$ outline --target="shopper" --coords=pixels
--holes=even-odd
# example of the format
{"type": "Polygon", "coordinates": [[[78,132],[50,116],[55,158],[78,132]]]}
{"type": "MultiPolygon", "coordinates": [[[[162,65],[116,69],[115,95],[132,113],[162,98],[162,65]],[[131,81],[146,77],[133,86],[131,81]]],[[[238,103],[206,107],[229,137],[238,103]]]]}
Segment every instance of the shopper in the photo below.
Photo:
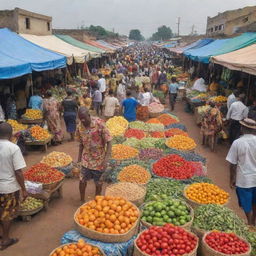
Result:
{"type": "Polygon", "coordinates": [[[16,216],[18,210],[20,193],[21,192],[22,199],[25,199],[27,196],[22,169],[26,167],[26,164],[23,157],[19,147],[10,141],[12,134],[12,127],[7,123],[0,123],[0,163],[1,167],[0,176],[0,220],[3,230],[0,247],[0,250],[4,250],[19,241],[17,238],[10,238],[9,232],[11,227],[12,221],[16,216]]]}
{"type": "Polygon", "coordinates": [[[28,107],[32,109],[42,110],[43,100],[41,96],[39,95],[39,91],[35,90],[34,93],[35,94],[31,96],[29,102],[28,107]]]}
{"type": "Polygon", "coordinates": [[[5,97],[7,97],[6,108],[6,113],[7,119],[9,119],[16,120],[17,118],[17,112],[15,100],[15,96],[10,94],[5,97]]]}
{"type": "Polygon", "coordinates": [[[232,144],[234,140],[235,140],[240,137],[240,132],[241,126],[239,121],[243,120],[243,119],[247,118],[248,114],[249,111],[247,106],[245,106],[243,102],[245,98],[245,95],[241,93],[237,99],[237,101],[232,103],[228,111],[226,118],[228,120],[230,120],[229,132],[230,140],[230,144],[232,144]]]}
{"type": "Polygon", "coordinates": [[[117,109],[120,105],[118,99],[115,97],[114,96],[113,92],[110,88],[108,95],[104,100],[103,103],[104,111],[104,115],[106,119],[108,119],[114,116],[117,109]]]}
{"type": "Polygon", "coordinates": [[[47,90],[46,97],[43,101],[43,107],[44,119],[46,120],[48,127],[49,130],[53,135],[52,145],[56,145],[61,143],[63,138],[63,133],[61,128],[60,111],[60,106],[57,100],[53,97],[51,92],[47,90]]]}
{"type": "Polygon", "coordinates": [[[177,82],[176,77],[172,77],[171,80],[171,82],[169,86],[169,98],[171,110],[172,112],[174,109],[175,105],[178,92],[179,84],[177,82]]]}
{"type": "Polygon", "coordinates": [[[243,209],[246,215],[247,219],[249,225],[254,225],[255,227],[256,221],[256,122],[251,119],[246,119],[241,122],[243,135],[233,143],[226,158],[226,159],[230,164],[230,188],[236,188],[237,195],[239,204],[243,209]]]}
{"type": "Polygon", "coordinates": [[[124,116],[127,121],[131,122],[136,120],[136,109],[139,104],[138,101],[131,97],[131,91],[128,90],[126,94],[126,96],[127,98],[122,102],[121,113],[123,113],[124,116]]]}
{"type": "Polygon", "coordinates": [[[237,97],[239,97],[239,91],[238,90],[234,90],[228,97],[227,102],[227,108],[229,109],[232,103],[237,101],[237,97]]]}
{"type": "Polygon", "coordinates": [[[73,141],[74,141],[74,137],[76,129],[76,121],[78,106],[77,102],[73,97],[73,91],[69,89],[68,91],[67,89],[67,96],[62,102],[62,109],[64,113],[64,115],[63,115],[66,127],[67,132],[70,134],[70,140],[73,141]]]}
{"type": "Polygon", "coordinates": [[[96,117],[91,117],[87,108],[81,107],[78,112],[78,116],[80,120],[77,130],[77,136],[80,143],[79,147],[78,162],[79,163],[81,162],[82,167],[80,175],[80,197],[82,202],[86,201],[85,200],[85,192],[87,184],[87,181],[93,179],[96,187],[96,196],[101,194],[103,182],[101,178],[102,175],[106,169],[109,159],[111,155],[111,137],[109,132],[105,125],[104,121],[96,117]]]}
{"type": "Polygon", "coordinates": [[[97,86],[93,92],[92,97],[93,101],[93,105],[94,109],[96,112],[99,117],[101,113],[102,114],[101,110],[102,100],[102,94],[99,89],[98,86],[97,86]]]}

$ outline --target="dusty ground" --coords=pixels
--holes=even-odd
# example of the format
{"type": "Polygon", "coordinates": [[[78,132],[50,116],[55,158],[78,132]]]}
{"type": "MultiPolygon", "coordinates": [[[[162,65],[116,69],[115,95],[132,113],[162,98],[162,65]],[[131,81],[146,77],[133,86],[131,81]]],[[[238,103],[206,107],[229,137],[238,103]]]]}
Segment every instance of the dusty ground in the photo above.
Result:
{"type": "MultiPolygon", "coordinates": [[[[18,237],[20,242],[4,251],[0,252],[0,256],[47,256],[55,248],[59,246],[62,235],[73,228],[73,215],[79,204],[78,181],[77,179],[66,179],[63,188],[63,199],[55,199],[50,202],[48,212],[43,211],[33,217],[31,222],[26,222],[16,221],[13,226],[11,233],[13,237],[18,237]]],[[[235,193],[229,189],[228,174],[228,164],[225,160],[226,155],[228,150],[228,146],[218,144],[216,153],[212,153],[209,148],[201,147],[199,128],[196,126],[193,115],[185,113],[183,110],[184,107],[182,103],[178,103],[174,112],[187,127],[190,136],[197,142],[198,146],[196,151],[207,158],[208,176],[218,185],[230,193],[231,193],[231,198],[229,206],[237,212],[242,218],[243,215],[237,204],[235,193]]],[[[71,155],[75,160],[77,159],[78,145],[76,142],[69,142],[65,141],[62,145],[55,147],[49,147],[48,152],[56,150],[65,152],[71,155]]],[[[29,152],[29,154],[26,158],[26,160],[28,167],[40,161],[43,155],[41,152],[29,152]]],[[[92,197],[94,192],[94,188],[91,183],[87,189],[87,193],[88,197],[92,197]]]]}

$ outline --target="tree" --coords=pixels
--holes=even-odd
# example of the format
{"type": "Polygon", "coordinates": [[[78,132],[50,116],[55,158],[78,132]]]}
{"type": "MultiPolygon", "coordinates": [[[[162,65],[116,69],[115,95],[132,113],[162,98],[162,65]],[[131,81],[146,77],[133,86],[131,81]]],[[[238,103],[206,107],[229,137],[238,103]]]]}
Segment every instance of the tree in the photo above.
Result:
{"type": "Polygon", "coordinates": [[[164,25],[160,27],[159,27],[157,31],[153,34],[151,39],[154,41],[165,40],[169,39],[173,37],[173,34],[171,28],[164,25]]]}
{"type": "Polygon", "coordinates": [[[130,30],[129,37],[130,40],[143,41],[144,39],[144,38],[141,34],[140,30],[136,29],[132,29],[134,30],[130,30]]]}

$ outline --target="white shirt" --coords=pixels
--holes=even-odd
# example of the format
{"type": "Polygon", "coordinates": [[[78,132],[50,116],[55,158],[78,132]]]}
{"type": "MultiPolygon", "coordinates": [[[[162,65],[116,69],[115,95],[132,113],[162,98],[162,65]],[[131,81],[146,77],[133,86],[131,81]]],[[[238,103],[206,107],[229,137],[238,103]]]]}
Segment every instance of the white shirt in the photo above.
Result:
{"type": "Polygon", "coordinates": [[[106,80],[103,78],[102,78],[98,80],[98,84],[100,92],[103,93],[106,91],[106,80]]]}
{"type": "Polygon", "coordinates": [[[236,98],[234,94],[233,93],[229,95],[227,101],[227,108],[229,109],[232,103],[234,103],[236,100],[236,98]]]}
{"type": "Polygon", "coordinates": [[[193,88],[192,86],[192,90],[196,90],[201,92],[205,92],[207,91],[205,83],[205,80],[202,78],[197,79],[194,83],[193,88]]]}
{"type": "Polygon", "coordinates": [[[238,165],[237,166],[236,186],[243,188],[247,188],[256,187],[256,135],[247,134],[242,136],[238,139],[234,141],[232,145],[226,158],[226,160],[232,164],[238,165]]]}
{"type": "Polygon", "coordinates": [[[15,144],[7,140],[1,140],[0,138],[0,194],[7,194],[15,192],[21,189],[16,179],[15,175],[15,171],[19,170],[26,167],[26,164],[19,147],[15,144]]]}
{"type": "Polygon", "coordinates": [[[142,93],[140,99],[139,98],[139,103],[143,106],[150,106],[148,105],[152,102],[151,101],[153,98],[152,94],[149,92],[144,92],[146,93],[142,93]]]}
{"type": "Polygon", "coordinates": [[[103,105],[105,106],[104,111],[104,116],[109,117],[110,117],[114,116],[116,107],[119,106],[119,102],[117,98],[109,96],[107,96],[104,100],[103,105]]]}
{"type": "Polygon", "coordinates": [[[247,118],[249,110],[241,101],[237,101],[232,103],[228,111],[227,116],[226,115],[227,120],[231,119],[239,121],[243,120],[243,119],[247,118]]]}

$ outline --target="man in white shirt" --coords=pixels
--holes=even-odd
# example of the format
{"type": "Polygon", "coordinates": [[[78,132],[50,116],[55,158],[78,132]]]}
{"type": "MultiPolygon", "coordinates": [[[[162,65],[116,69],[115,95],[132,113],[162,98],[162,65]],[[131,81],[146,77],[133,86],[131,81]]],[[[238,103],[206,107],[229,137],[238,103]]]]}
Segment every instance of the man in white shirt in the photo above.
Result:
{"type": "Polygon", "coordinates": [[[242,94],[241,93],[237,99],[237,101],[232,103],[228,111],[226,118],[228,120],[230,120],[229,132],[230,140],[230,144],[232,144],[234,140],[236,140],[240,135],[241,126],[239,122],[240,121],[248,117],[248,113],[249,111],[248,107],[244,105],[243,101],[245,97],[246,96],[242,94]]]}
{"type": "Polygon", "coordinates": [[[115,96],[114,98],[113,90],[111,89],[110,89],[108,94],[110,94],[104,99],[103,103],[104,111],[104,115],[107,120],[115,115],[116,108],[117,110],[120,105],[118,100],[115,96]]]}
{"type": "Polygon", "coordinates": [[[230,184],[231,188],[236,188],[237,195],[239,204],[243,209],[247,217],[248,223],[250,225],[255,225],[256,215],[256,122],[253,120],[248,118],[240,122],[242,129],[243,135],[238,139],[234,141],[230,149],[226,159],[230,164],[230,184]]]}
{"type": "Polygon", "coordinates": [[[18,242],[18,239],[8,237],[11,225],[12,220],[15,216],[19,206],[20,189],[21,190],[21,194],[24,200],[27,197],[22,170],[26,165],[23,157],[19,147],[13,143],[9,141],[12,135],[12,127],[7,123],[1,123],[0,126],[0,185],[0,221],[3,228],[3,232],[2,241],[0,245],[0,250],[3,250],[12,245],[18,242]]]}
{"type": "Polygon", "coordinates": [[[229,109],[232,103],[233,103],[237,101],[237,97],[239,97],[239,91],[238,90],[234,90],[234,92],[229,95],[227,99],[227,108],[229,109]]]}
{"type": "Polygon", "coordinates": [[[99,76],[98,85],[99,89],[102,94],[104,94],[106,90],[106,82],[105,78],[103,78],[102,74],[97,75],[99,76]]]}

